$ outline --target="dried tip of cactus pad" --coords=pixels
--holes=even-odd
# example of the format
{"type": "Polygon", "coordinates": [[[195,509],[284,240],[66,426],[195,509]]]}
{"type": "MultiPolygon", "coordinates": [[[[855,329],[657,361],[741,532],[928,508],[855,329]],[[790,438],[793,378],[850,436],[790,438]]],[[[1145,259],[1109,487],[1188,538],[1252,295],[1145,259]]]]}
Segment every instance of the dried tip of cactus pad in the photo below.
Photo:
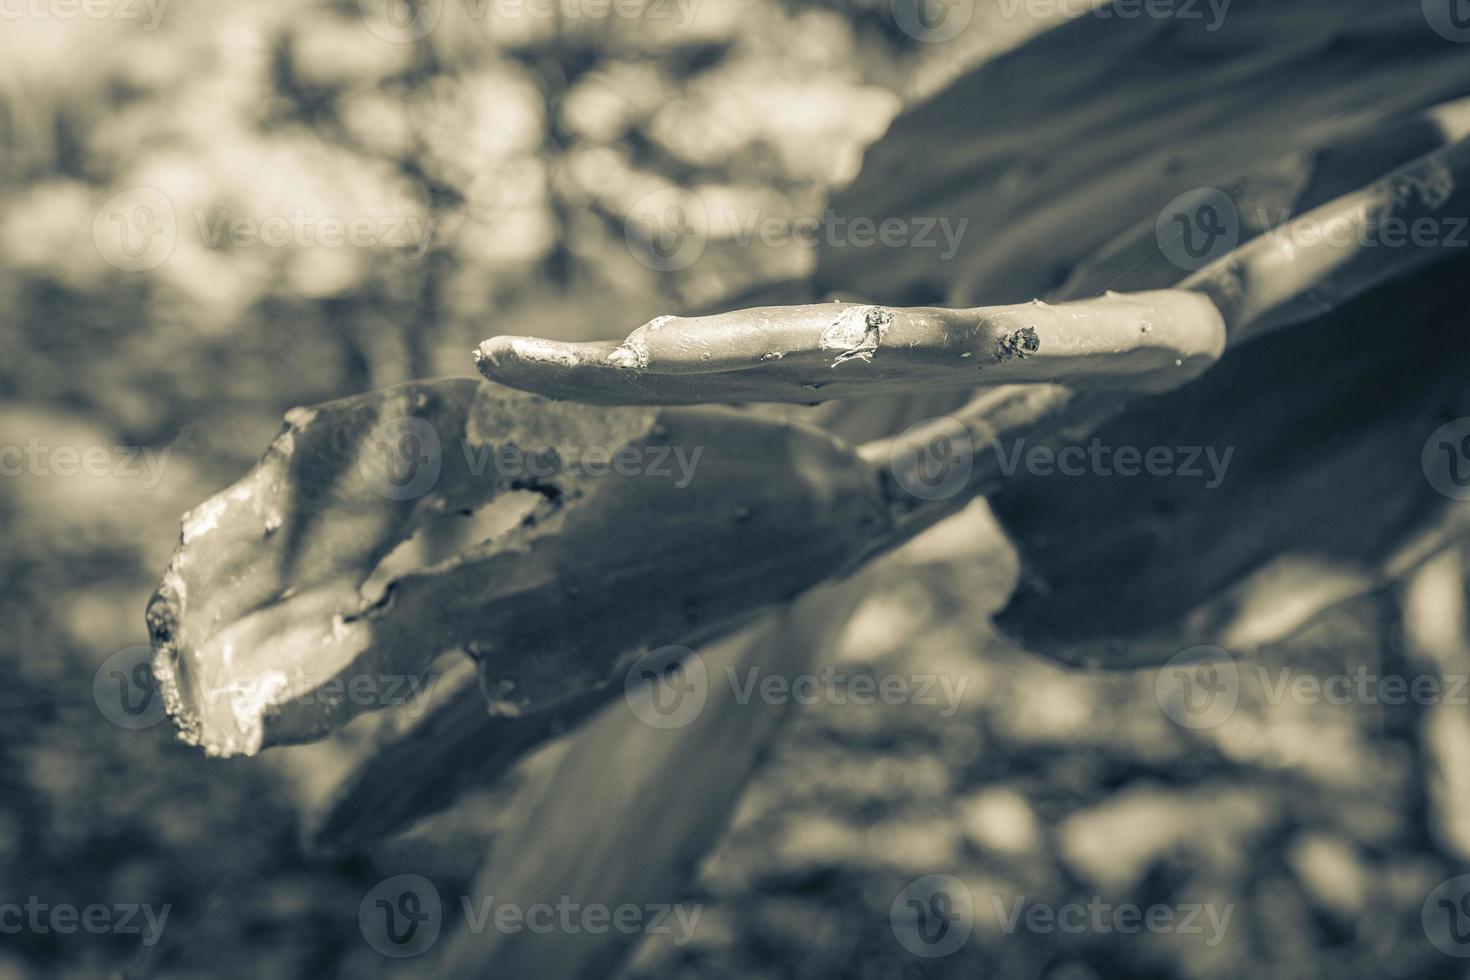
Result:
{"type": "Polygon", "coordinates": [[[1223,323],[1208,298],[1181,291],[1169,290],[1125,296],[1112,294],[1058,306],[1039,303],[969,309],[903,308],[841,303],[754,308],[701,317],[659,317],[638,328],[622,342],[564,343],[537,338],[499,337],[485,341],[475,353],[480,372],[493,381],[553,397],[608,404],[677,404],[716,401],[818,402],[823,400],[1023,382],[1064,382],[1074,386],[1143,391],[1166,390],[1192,378],[1218,358],[1224,344],[1223,323]]]}
{"type": "Polygon", "coordinates": [[[534,447],[595,442],[620,444],[652,427],[653,413],[637,410],[589,413],[468,380],[416,383],[288,413],[286,427],[253,471],[185,516],[180,542],[147,615],[157,649],[155,670],[168,709],[184,739],[218,755],[249,754],[270,743],[313,737],[337,725],[420,671],[440,651],[427,645],[385,647],[378,619],[392,615],[396,582],[375,602],[360,589],[385,557],[434,513],[473,512],[510,490],[533,489],[548,498],[537,518],[574,493],[578,475],[555,467],[544,477],[484,465],[487,454],[510,447],[534,447]],[[355,679],[359,686],[349,698],[344,685],[355,679]]]}
{"type": "Polygon", "coordinates": [[[249,754],[269,745],[317,738],[377,703],[342,691],[373,692],[421,675],[440,654],[462,650],[478,663],[491,710],[512,717],[551,707],[607,684],[619,657],[717,628],[838,574],[889,519],[877,476],[870,465],[820,430],[719,409],[611,409],[556,403],[473,380],[414,383],[293,413],[286,430],[251,474],[186,516],[183,538],[149,612],[165,699],[183,737],[217,755],[249,754]],[[545,498],[520,526],[449,560],[395,577],[378,598],[361,589],[381,560],[431,513],[473,511],[510,490],[535,490],[545,498]]]}

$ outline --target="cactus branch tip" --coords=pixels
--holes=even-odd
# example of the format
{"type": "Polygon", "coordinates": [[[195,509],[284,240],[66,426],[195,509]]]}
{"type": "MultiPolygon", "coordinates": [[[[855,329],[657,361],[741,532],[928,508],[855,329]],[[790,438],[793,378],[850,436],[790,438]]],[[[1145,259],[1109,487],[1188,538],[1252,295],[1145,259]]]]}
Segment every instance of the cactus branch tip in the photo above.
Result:
{"type": "Polygon", "coordinates": [[[1224,345],[1223,325],[1212,303],[1199,295],[1173,289],[1125,296],[1113,294],[1059,306],[1040,303],[961,309],[834,303],[752,308],[699,317],[659,316],[636,329],[621,342],[569,343],[529,337],[495,337],[476,350],[476,366],[489,380],[556,398],[603,404],[686,404],[706,402],[811,402],[1003,384],[1059,381],[1078,386],[1141,391],[1166,390],[1198,374],[1218,357],[1224,345]]]}

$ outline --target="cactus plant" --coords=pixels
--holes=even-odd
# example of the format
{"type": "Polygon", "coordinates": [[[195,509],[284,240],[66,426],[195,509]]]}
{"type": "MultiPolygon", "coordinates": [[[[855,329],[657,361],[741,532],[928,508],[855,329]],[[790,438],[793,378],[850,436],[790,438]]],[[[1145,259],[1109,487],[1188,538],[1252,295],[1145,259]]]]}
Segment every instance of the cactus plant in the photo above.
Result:
{"type": "MultiPolygon", "coordinates": [[[[462,788],[499,777],[532,746],[573,727],[565,764],[528,798],[490,868],[519,895],[579,885],[610,899],[666,897],[716,830],[780,713],[711,714],[683,740],[655,743],[626,716],[599,711],[627,660],[652,646],[720,640],[731,658],[812,656],[845,606],[828,592],[870,560],[986,495],[1021,552],[1027,575],[998,622],[1029,646],[1071,662],[1126,668],[1206,640],[1249,648],[1296,628],[1330,603],[1402,576],[1463,531],[1463,511],[1427,487],[1403,449],[1466,407],[1457,383],[1467,366],[1447,300],[1465,264],[1441,242],[1371,250],[1305,234],[1308,226],[1342,229],[1350,242],[1380,223],[1470,215],[1470,144],[1463,139],[1470,64],[1417,22],[1418,4],[1240,2],[1218,35],[1185,21],[1076,21],[994,61],[897,121],[837,210],[975,215],[971,250],[952,266],[861,250],[820,256],[811,291],[861,288],[875,302],[744,307],[705,317],[658,318],[624,340],[574,346],[535,338],[490,338],[475,354],[487,381],[423,382],[298,412],[259,468],[193,513],[150,616],[169,705],[186,737],[221,755],[322,736],[354,713],[309,696],[328,683],[376,673],[423,675],[466,650],[483,678],[478,691],[461,664],[442,702],[414,723],[392,722],[317,827],[323,843],[358,843],[448,804],[462,788]],[[1001,442],[1074,446],[1094,433],[1123,445],[1157,445],[1179,434],[1254,452],[1241,481],[1213,498],[1181,484],[1054,481],[1003,472],[1001,442]],[[380,561],[432,512],[475,509],[524,488],[543,498],[524,525],[453,560],[401,576],[378,598],[361,594],[380,561]],[[1160,205],[1179,193],[1214,184],[1297,216],[1272,228],[1244,208],[1240,246],[1194,272],[1169,263],[1153,232],[1160,205]],[[704,453],[689,485],[571,471],[559,445],[646,449],[658,442],[704,453]],[[949,417],[902,439],[963,430],[972,449],[964,484],[936,500],[907,493],[915,460],[893,433],[937,411],[949,417]],[[385,423],[430,431],[441,447],[438,483],[417,495],[388,492],[401,443],[370,438],[385,423]],[[465,462],[508,447],[549,458],[551,476],[477,474],[465,462]],[[831,431],[762,410],[679,407],[693,403],[811,402],[850,399],[819,417],[831,431]],[[687,824],[626,859],[647,803],[688,814],[687,824]],[[1274,571],[1319,558],[1324,588],[1281,597],[1274,571]],[[720,791],[672,772],[673,758],[694,753],[721,773],[720,791]],[[604,832],[576,840],[578,793],[594,794],[604,832]],[[599,759],[661,759],[616,788],[599,759]],[[430,762],[406,784],[383,779],[406,759],[430,762]],[[1388,58],[1374,40],[1382,34],[1404,41],[1388,58]],[[574,843],[591,880],[565,861],[574,843]],[[985,119],[963,111],[984,90],[985,119]]],[[[615,963],[627,938],[549,950],[524,937],[454,945],[444,975],[537,964],[558,976],[588,975],[615,963]]]]}

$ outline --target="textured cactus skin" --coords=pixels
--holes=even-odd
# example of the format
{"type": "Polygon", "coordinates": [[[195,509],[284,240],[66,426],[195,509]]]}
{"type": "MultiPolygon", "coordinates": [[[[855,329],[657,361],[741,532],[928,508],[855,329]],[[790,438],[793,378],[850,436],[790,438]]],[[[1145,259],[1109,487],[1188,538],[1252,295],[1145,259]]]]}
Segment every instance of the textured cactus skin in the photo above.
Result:
{"type": "MultiPolygon", "coordinates": [[[[263,743],[263,719],[273,708],[265,701],[253,706],[236,692],[259,691],[263,678],[291,671],[300,681],[317,676],[312,663],[318,632],[329,632],[335,618],[353,614],[362,602],[357,589],[384,556],[412,533],[429,510],[467,509],[491,500],[495,487],[472,485],[462,468],[449,466],[431,495],[415,500],[394,501],[374,492],[363,478],[357,455],[376,425],[398,416],[423,419],[448,438],[463,437],[463,425],[477,389],[473,382],[417,383],[288,413],[286,427],[251,473],[184,516],[180,542],[148,611],[148,624],[158,653],[154,665],[165,701],[183,739],[221,756],[254,751],[263,743]],[[294,629],[312,631],[282,640],[279,656],[262,645],[294,629]],[[239,631],[234,643],[221,636],[228,630],[239,631]]],[[[331,723],[325,704],[298,713],[322,715],[308,720],[292,717],[288,724],[307,730],[331,723]]]]}
{"type": "Polygon", "coordinates": [[[484,342],[475,354],[479,369],[490,380],[554,397],[606,404],[680,404],[747,401],[804,403],[937,389],[1052,381],[1117,390],[1164,391],[1200,373],[1217,359],[1225,343],[1218,314],[1204,298],[1174,290],[1127,296],[1109,294],[1091,300],[1054,306],[1040,302],[968,309],[886,307],[867,304],[820,304],[742,309],[701,317],[660,317],[637,329],[623,343],[562,343],[535,338],[499,337],[484,342]]]}
{"type": "MultiPolygon", "coordinates": [[[[629,445],[652,453],[665,446],[700,456],[697,470],[686,488],[662,478],[606,476],[591,483],[554,518],[555,530],[529,545],[468,558],[450,576],[425,573],[423,599],[476,637],[472,647],[493,702],[511,712],[530,711],[608,680],[611,655],[674,643],[692,642],[773,603],[783,602],[840,573],[889,522],[878,473],[830,436],[808,426],[728,409],[661,409],[654,429],[629,445]]],[[[404,603],[413,605],[418,578],[404,582],[404,603]]]]}
{"type": "MultiPolygon", "coordinates": [[[[1459,47],[1440,42],[1424,29],[1419,5],[1360,0],[1284,4],[1277,0],[1239,0],[1221,32],[1205,36],[1195,21],[1080,19],[990,63],[932,101],[906,114],[870,155],[861,178],[835,202],[838,214],[967,216],[974,220],[959,261],[938,266],[921,250],[822,251],[812,291],[856,289],[887,303],[1019,303],[1045,294],[1078,263],[1175,194],[1205,185],[1225,186],[1242,172],[1303,148],[1306,134],[1326,139],[1391,115],[1456,96],[1470,90],[1470,66],[1459,47]],[[1390,32],[1413,53],[1387,60],[1376,41],[1390,32]],[[1103,119],[1083,110],[1107,104],[1103,119]],[[1239,52],[1257,53],[1242,67],[1239,52]]],[[[1087,507],[1088,495],[1048,500],[1049,513],[1015,489],[1006,501],[1039,516],[1013,520],[1034,571],[1049,559],[1034,547],[1056,526],[1069,528],[1069,547],[1099,535],[1099,523],[1072,520],[1087,507]]],[[[457,744],[502,737],[506,746],[586,696],[575,696],[549,709],[511,718],[450,710],[473,702],[436,704],[430,719],[453,727],[455,717],[478,722],[457,744]]],[[[864,415],[876,405],[833,405],[832,423],[868,438],[958,406],[964,395],[943,393],[916,409],[896,401],[876,426],[864,415]]],[[[1077,655],[1076,637],[1046,636],[1048,620],[1100,611],[1071,604],[1064,594],[1054,606],[1037,603],[1007,621],[1012,628],[1029,629],[1040,647],[1067,656],[1077,655]]],[[[168,584],[150,615],[158,636],[178,650],[177,635],[205,637],[211,628],[208,617],[181,616],[182,595],[170,597],[168,584]]],[[[431,723],[409,731],[403,750],[364,769],[358,788],[387,790],[374,782],[401,760],[424,761],[410,749],[443,744],[431,723]]],[[[1156,289],[1175,284],[1177,271],[1159,266],[1163,279],[1117,279],[1132,259],[1076,277],[1101,289],[1156,289]]],[[[218,549],[195,548],[193,560],[240,566],[247,586],[260,570],[246,561],[230,562],[232,542],[221,537],[218,549]]],[[[1384,169],[1366,167],[1332,185],[1329,173],[1319,203],[1355,187],[1384,169]]],[[[1332,358],[1331,346],[1315,351],[1304,368],[1314,375],[1318,395],[1330,381],[1321,370],[1332,358]]],[[[234,585],[230,573],[202,574],[184,563],[180,579],[234,585]]],[[[1093,565],[1091,583],[1119,584],[1117,562],[1093,565]]],[[[1119,519],[1147,531],[1149,515],[1126,500],[1119,519]]],[[[1111,638],[1148,632],[1148,624],[1104,625],[1111,638]]],[[[656,865],[658,841],[640,840],[639,860],[656,865]]],[[[1245,399],[1222,397],[1224,412],[1251,411],[1245,399]]],[[[1209,518],[1195,509],[1180,519],[1199,530],[1209,518]]],[[[1024,413],[1042,431],[1050,408],[1024,413]]],[[[1166,591],[1181,580],[1155,574],[1166,591]]],[[[1081,565],[1068,583],[1089,581],[1081,565]]],[[[1400,320],[1387,318],[1384,344],[1400,320]]],[[[807,302],[813,294],[765,301],[807,302]]],[[[1417,136],[1405,158],[1424,151],[1417,136]]],[[[254,549],[257,540],[244,533],[240,546],[254,549]]],[[[1175,418],[1153,416],[1168,431],[1175,418]]],[[[1400,497],[1383,498],[1397,512],[1400,497]]],[[[1091,295],[1082,289],[1055,298],[1091,295]]],[[[704,757],[697,744],[685,754],[704,757]]]]}
{"type": "Polygon", "coordinates": [[[606,683],[619,656],[716,629],[837,574],[889,520],[876,470],[816,428],[722,409],[608,409],[559,404],[471,380],[416,383],[291,413],[285,431],[253,472],[185,517],[183,538],[147,617],[159,652],[154,669],[182,736],[216,754],[252,753],[269,744],[316,739],[371,705],[360,699],[323,697],[324,685],[380,684],[422,674],[438,654],[465,649],[479,661],[498,712],[512,715],[543,708],[606,683]],[[447,563],[401,576],[372,604],[358,590],[381,559],[433,512],[475,509],[515,489],[532,489],[547,498],[522,526],[447,563]],[[371,438],[379,424],[404,417],[431,425],[441,445],[441,473],[431,489],[411,499],[392,499],[375,490],[372,476],[392,463],[396,448],[371,438]],[[633,453],[649,471],[631,475],[568,465],[571,448],[633,453]],[[488,465],[496,452],[509,447],[521,455],[550,452],[534,469],[488,465]],[[679,454],[698,463],[689,472],[652,462],[679,454]]]}
{"type": "MultiPolygon", "coordinates": [[[[1443,422],[1470,414],[1464,382],[1470,367],[1457,296],[1470,265],[1463,255],[1454,256],[1336,306],[1341,273],[1312,278],[1331,311],[1232,348],[1210,373],[1173,393],[1143,400],[1092,433],[1106,446],[1235,448],[1230,472],[1219,488],[1169,475],[1121,479],[1101,473],[1051,481],[1019,473],[990,497],[993,509],[1024,555],[1028,573],[996,624],[1029,647],[1069,662],[1120,667],[1162,662],[1186,646],[1209,643],[1244,652],[1299,627],[1327,605],[1383,586],[1463,528],[1467,515],[1426,480],[1419,460],[1426,440],[1443,422]]],[[[1389,255],[1396,263],[1413,256],[1411,249],[1389,255]]],[[[1370,280],[1364,273],[1351,280],[1355,288],[1370,280]]]]}
{"type": "Polygon", "coordinates": [[[436,695],[428,711],[420,715],[387,710],[369,748],[332,792],[307,815],[303,836],[308,847],[317,852],[340,852],[399,832],[452,805],[466,790],[494,785],[532,750],[574,727],[621,692],[621,687],[601,688],[567,699],[555,706],[517,718],[488,714],[474,665],[465,660],[463,670],[453,670],[437,680],[436,695]]]}
{"type": "MultiPolygon", "coordinates": [[[[952,262],[935,262],[932,250],[850,245],[817,251],[817,290],[861,289],[870,297],[893,303],[1022,303],[1051,293],[1079,263],[1180,194],[1203,187],[1226,187],[1245,172],[1392,117],[1470,94],[1470,62],[1463,47],[1426,30],[1423,5],[1409,0],[1235,0],[1218,30],[1174,5],[1173,15],[1132,19],[1077,17],[982,65],[899,117],[882,140],[868,150],[859,177],[830,202],[835,217],[915,220],[938,215],[970,222],[952,262]]],[[[1335,191],[1342,194],[1372,178],[1369,173],[1335,191]]],[[[1154,286],[1099,285],[1116,289],[1158,288],[1154,286]]]]}

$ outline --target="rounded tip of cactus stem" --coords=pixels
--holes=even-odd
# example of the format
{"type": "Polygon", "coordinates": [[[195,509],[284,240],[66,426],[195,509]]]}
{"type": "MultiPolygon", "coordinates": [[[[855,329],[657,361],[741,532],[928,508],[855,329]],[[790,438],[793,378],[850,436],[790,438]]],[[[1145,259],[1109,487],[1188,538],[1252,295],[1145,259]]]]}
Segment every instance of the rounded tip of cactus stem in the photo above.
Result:
{"type": "Polygon", "coordinates": [[[632,332],[622,342],[564,343],[529,337],[497,337],[483,343],[476,355],[479,371],[492,381],[552,398],[604,404],[673,404],[813,401],[927,392],[935,389],[1059,381],[1077,386],[1138,392],[1168,391],[1216,361],[1224,347],[1224,323],[1211,301],[1195,292],[1163,290],[1103,297],[1056,306],[1030,304],[964,309],[837,304],[760,307],[696,317],[658,317],[632,332]]]}

